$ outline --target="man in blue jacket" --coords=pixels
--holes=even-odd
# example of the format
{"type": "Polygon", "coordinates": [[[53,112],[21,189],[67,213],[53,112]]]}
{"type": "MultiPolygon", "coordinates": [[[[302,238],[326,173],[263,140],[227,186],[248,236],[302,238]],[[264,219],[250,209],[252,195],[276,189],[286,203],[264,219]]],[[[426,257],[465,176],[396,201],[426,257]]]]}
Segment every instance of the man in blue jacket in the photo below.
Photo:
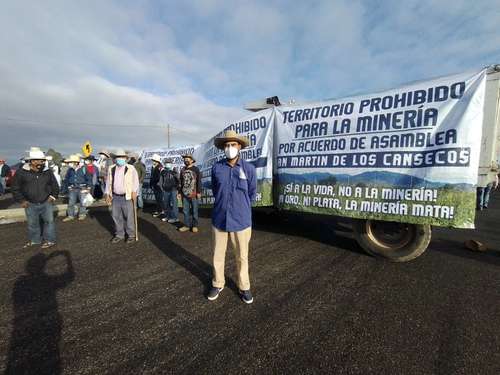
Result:
{"type": "Polygon", "coordinates": [[[63,219],[64,222],[71,221],[76,218],[76,211],[75,207],[78,201],[81,203],[78,211],[78,220],[85,220],[87,213],[87,209],[82,202],[85,194],[89,194],[93,183],[93,178],[92,174],[88,173],[86,166],[83,161],[79,157],[78,155],[71,155],[69,159],[66,160],[69,166],[64,182],[64,184],[68,190],[68,202],[67,217],[63,219]]]}
{"type": "Polygon", "coordinates": [[[212,226],[214,253],[213,258],[213,267],[214,273],[212,283],[212,287],[207,296],[210,301],[217,299],[225,284],[224,269],[228,238],[235,252],[238,277],[238,285],[242,301],[248,304],[253,302],[250,286],[248,267],[249,242],[251,237],[252,214],[251,205],[256,195],[256,175],[254,166],[240,157],[239,153],[241,149],[247,147],[249,143],[248,139],[231,130],[225,132],[224,136],[216,138],[214,143],[217,148],[224,150],[226,158],[213,165],[212,172],[212,190],[215,200],[212,215],[212,226]]]}

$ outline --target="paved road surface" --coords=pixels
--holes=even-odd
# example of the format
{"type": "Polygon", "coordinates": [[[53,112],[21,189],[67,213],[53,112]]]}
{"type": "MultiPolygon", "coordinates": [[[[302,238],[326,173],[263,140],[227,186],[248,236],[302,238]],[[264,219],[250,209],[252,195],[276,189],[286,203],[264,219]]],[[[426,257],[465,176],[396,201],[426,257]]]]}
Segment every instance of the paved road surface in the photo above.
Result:
{"type": "MultiPolygon", "coordinates": [[[[58,251],[21,250],[25,237],[25,224],[0,225],[0,371],[8,373],[55,374],[151,374],[155,373],[208,374],[306,374],[310,373],[355,374],[500,374],[500,201],[495,201],[492,208],[480,214],[477,231],[436,229],[429,251],[417,260],[404,264],[393,264],[365,255],[353,239],[348,226],[318,217],[289,216],[285,219],[261,213],[256,215],[250,263],[255,304],[245,305],[239,300],[232,280],[216,302],[209,302],[203,297],[209,282],[211,255],[208,218],[202,218],[200,234],[178,233],[173,226],[158,221],[145,212],[139,216],[141,242],[130,245],[113,245],[109,243],[111,223],[107,210],[98,210],[85,222],[57,223],[59,238],[58,251]],[[473,253],[462,248],[463,241],[471,236],[485,241],[494,251],[486,253],[473,253]]],[[[232,257],[228,256],[227,271],[235,269],[232,257]]]]}

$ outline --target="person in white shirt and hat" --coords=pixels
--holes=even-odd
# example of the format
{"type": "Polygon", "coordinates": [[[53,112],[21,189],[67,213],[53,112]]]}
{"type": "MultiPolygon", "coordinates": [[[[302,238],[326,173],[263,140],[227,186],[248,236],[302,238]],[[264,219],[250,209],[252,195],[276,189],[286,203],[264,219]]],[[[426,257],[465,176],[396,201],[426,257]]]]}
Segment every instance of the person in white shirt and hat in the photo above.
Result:
{"type": "Polygon", "coordinates": [[[153,164],[150,175],[150,187],[153,191],[157,205],[157,210],[153,214],[154,217],[160,217],[165,213],[165,209],[163,192],[159,184],[162,170],[163,170],[163,166],[161,156],[155,152],[151,158],[153,164]]]}
{"type": "Polygon", "coordinates": [[[29,166],[29,170],[21,167],[16,173],[13,182],[12,190],[15,201],[19,202],[24,209],[27,219],[29,240],[24,247],[26,248],[42,244],[43,249],[53,247],[56,243],[56,233],[53,209],[53,202],[58,198],[59,192],[59,186],[51,169],[45,169],[46,155],[37,147],[32,147],[27,153],[26,161],[29,166]],[[39,224],[43,222],[43,232],[39,224]]]}
{"type": "Polygon", "coordinates": [[[105,199],[108,204],[112,206],[112,215],[115,226],[115,235],[110,242],[115,243],[125,240],[125,233],[128,237],[126,241],[128,244],[136,240],[136,215],[135,207],[139,186],[139,181],[137,172],[134,166],[127,164],[127,153],[122,149],[118,149],[115,154],[115,163],[109,168],[108,173],[105,194],[105,199]]]}

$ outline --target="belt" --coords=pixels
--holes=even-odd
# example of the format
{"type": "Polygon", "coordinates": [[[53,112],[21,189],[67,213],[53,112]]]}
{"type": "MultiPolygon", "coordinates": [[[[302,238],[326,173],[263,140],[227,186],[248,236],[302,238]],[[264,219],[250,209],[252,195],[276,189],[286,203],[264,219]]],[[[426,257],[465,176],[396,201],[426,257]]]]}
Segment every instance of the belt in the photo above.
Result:
{"type": "Polygon", "coordinates": [[[119,194],[113,193],[113,196],[117,196],[122,197],[126,196],[126,194],[119,194]]]}

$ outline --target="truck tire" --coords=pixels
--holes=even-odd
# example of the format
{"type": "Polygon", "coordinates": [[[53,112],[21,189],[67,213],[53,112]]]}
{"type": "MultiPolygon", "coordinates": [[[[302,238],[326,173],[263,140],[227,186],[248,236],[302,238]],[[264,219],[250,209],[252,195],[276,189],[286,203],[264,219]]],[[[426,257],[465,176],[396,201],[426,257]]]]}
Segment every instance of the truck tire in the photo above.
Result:
{"type": "Polygon", "coordinates": [[[413,224],[392,222],[373,220],[354,220],[353,224],[353,228],[357,241],[364,250],[371,255],[383,257],[391,261],[398,262],[406,262],[414,259],[424,253],[428,246],[431,239],[431,226],[426,224],[413,224]]]}

